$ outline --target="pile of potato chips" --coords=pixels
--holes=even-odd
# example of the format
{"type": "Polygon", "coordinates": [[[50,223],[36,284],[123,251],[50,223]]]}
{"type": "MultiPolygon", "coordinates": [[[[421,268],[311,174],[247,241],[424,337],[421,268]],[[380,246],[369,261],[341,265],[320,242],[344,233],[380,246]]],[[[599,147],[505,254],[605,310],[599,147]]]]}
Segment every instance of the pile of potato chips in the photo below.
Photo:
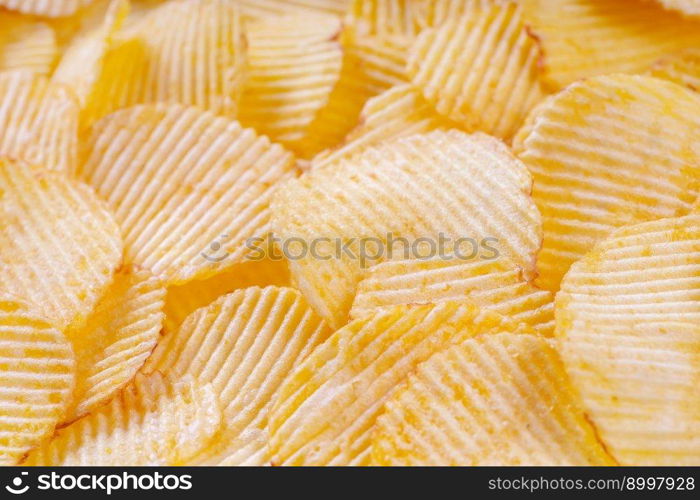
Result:
{"type": "Polygon", "coordinates": [[[0,464],[42,465],[700,465],[700,0],[0,0],[0,464]],[[439,253],[383,252],[394,239],[432,246],[437,240],[450,242],[439,253]],[[463,241],[478,242],[473,256],[460,252],[463,241]]]}

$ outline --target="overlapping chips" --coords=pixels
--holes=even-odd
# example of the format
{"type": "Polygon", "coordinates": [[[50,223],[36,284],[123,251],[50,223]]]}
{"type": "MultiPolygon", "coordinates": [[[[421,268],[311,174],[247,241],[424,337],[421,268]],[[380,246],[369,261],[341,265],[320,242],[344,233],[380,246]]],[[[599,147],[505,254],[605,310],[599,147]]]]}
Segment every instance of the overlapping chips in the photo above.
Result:
{"type": "Polygon", "coordinates": [[[58,51],[56,37],[51,27],[46,23],[30,19],[11,13],[0,11],[0,71],[17,70],[29,70],[38,74],[47,75],[51,72],[58,56],[58,51]]]}
{"type": "Polygon", "coordinates": [[[700,92],[700,49],[688,49],[679,53],[665,57],[655,63],[650,72],[651,75],[658,78],[663,78],[687,86],[693,90],[700,92]]]}

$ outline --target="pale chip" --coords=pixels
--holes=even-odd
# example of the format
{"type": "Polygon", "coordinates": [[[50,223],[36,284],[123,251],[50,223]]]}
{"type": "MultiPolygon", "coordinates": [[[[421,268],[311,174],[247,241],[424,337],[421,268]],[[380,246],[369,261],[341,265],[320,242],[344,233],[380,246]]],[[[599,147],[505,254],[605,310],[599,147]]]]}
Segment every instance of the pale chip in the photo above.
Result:
{"type": "Polygon", "coordinates": [[[25,14],[49,17],[64,17],[73,15],[82,8],[87,6],[96,0],[0,0],[0,6],[12,10],[25,14]]]}
{"type": "Polygon", "coordinates": [[[21,70],[29,70],[35,73],[46,76],[50,74],[58,56],[58,48],[55,34],[52,28],[43,22],[12,13],[0,11],[0,71],[21,70]]]}

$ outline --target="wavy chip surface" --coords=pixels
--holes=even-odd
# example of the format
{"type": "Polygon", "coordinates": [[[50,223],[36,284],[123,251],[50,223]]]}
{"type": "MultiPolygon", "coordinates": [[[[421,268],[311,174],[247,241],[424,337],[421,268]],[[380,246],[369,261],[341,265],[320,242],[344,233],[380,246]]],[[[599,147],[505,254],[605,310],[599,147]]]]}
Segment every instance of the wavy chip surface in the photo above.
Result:
{"type": "Polygon", "coordinates": [[[237,123],[198,109],[176,105],[158,104],[138,106],[116,112],[97,123],[92,129],[78,175],[93,187],[113,211],[124,235],[126,263],[139,265],[165,277],[169,285],[182,284],[192,279],[202,279],[242,261],[248,252],[244,242],[258,236],[262,241],[269,228],[269,201],[277,183],[295,173],[292,155],[250,129],[244,129],[237,123]],[[210,250],[216,242],[217,251],[210,250]]]}
{"type": "Polygon", "coordinates": [[[23,455],[52,433],[55,426],[63,416],[69,404],[75,381],[75,359],[70,343],[60,330],[37,313],[34,306],[8,295],[0,295],[0,356],[2,360],[0,367],[0,465],[16,465],[23,455]]]}
{"type": "Polygon", "coordinates": [[[307,14],[312,15],[316,13],[321,13],[341,15],[345,12],[346,7],[350,0],[236,0],[236,3],[240,5],[240,9],[245,16],[254,19],[268,19],[275,16],[281,16],[295,14],[307,14]]]}
{"type": "Polygon", "coordinates": [[[524,466],[597,466],[614,464],[596,437],[595,430],[587,420],[552,342],[535,336],[504,333],[493,335],[481,335],[437,353],[416,368],[386,403],[377,423],[372,442],[372,461],[373,465],[400,466],[524,466]]]}
{"type": "Polygon", "coordinates": [[[700,0],[654,0],[663,6],[668,9],[676,11],[688,16],[696,17],[700,17],[700,0]]]}
{"type": "Polygon", "coordinates": [[[557,335],[561,338],[563,357],[573,381],[582,396],[586,409],[610,453],[623,465],[688,465],[700,463],[700,398],[696,391],[700,374],[700,214],[645,223],[618,230],[572,267],[562,283],[562,290],[557,297],[557,335]]]}
{"type": "Polygon", "coordinates": [[[23,70],[28,70],[41,75],[48,75],[52,70],[58,56],[58,50],[56,37],[51,27],[46,23],[29,19],[19,15],[2,11],[0,15],[0,71],[23,70]]]}
{"type": "Polygon", "coordinates": [[[528,135],[517,149],[519,158],[528,166],[535,179],[533,196],[542,214],[544,226],[544,244],[538,257],[539,285],[555,292],[568,268],[614,229],[625,225],[688,213],[700,192],[700,147],[696,140],[696,133],[700,128],[700,96],[678,85],[657,79],[639,76],[613,75],[593,78],[573,85],[546,102],[532,119],[528,135]]]}
{"type": "Polygon", "coordinates": [[[660,60],[654,65],[649,74],[654,77],[666,79],[688,87],[700,93],[700,49],[688,49],[679,53],[665,57],[660,60]]]}
{"type": "Polygon", "coordinates": [[[64,17],[73,15],[80,9],[94,2],[96,0],[0,0],[0,6],[12,10],[25,14],[49,17],[64,17]]]}
{"type": "Polygon", "coordinates": [[[264,288],[252,287],[224,296],[207,307],[195,311],[182,325],[179,330],[168,335],[160,344],[149,363],[149,370],[157,370],[172,377],[192,376],[203,383],[210,384],[221,401],[225,419],[225,429],[215,444],[198,459],[204,463],[230,465],[264,465],[270,463],[267,448],[268,439],[266,427],[270,407],[288,373],[318,345],[328,337],[330,331],[321,319],[308,305],[297,291],[289,288],[268,287],[264,288]]]}

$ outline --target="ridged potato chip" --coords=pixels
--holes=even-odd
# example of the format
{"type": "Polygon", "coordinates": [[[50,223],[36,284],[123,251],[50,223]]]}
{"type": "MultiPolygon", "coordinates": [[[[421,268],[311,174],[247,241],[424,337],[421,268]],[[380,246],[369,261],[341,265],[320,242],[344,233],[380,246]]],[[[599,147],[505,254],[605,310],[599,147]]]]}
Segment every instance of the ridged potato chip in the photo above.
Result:
{"type": "Polygon", "coordinates": [[[556,300],[556,331],[561,340],[563,357],[573,381],[582,395],[586,410],[610,453],[623,465],[700,465],[700,400],[697,389],[700,370],[700,214],[685,217],[657,220],[618,230],[572,267],[566,276],[556,300]]]}
{"type": "Polygon", "coordinates": [[[539,50],[535,41],[527,34],[520,7],[512,2],[481,9],[468,10],[462,17],[448,21],[439,27],[423,31],[413,46],[408,63],[408,72],[414,85],[421,90],[425,98],[442,114],[452,119],[469,131],[481,130],[505,139],[510,139],[520,126],[528,113],[546,95],[540,81],[537,65],[539,50]]]}
{"type": "Polygon", "coordinates": [[[64,17],[73,15],[81,9],[96,0],[0,0],[0,7],[3,7],[26,14],[48,17],[64,17]]]}
{"type": "Polygon", "coordinates": [[[662,56],[686,48],[700,45],[700,22],[683,18],[680,14],[668,11],[651,2],[634,0],[520,0],[530,32],[541,43],[543,54],[541,62],[544,71],[543,77],[553,89],[558,89],[582,78],[611,73],[637,73],[645,71],[655,61],[662,56]]]}
{"type": "Polygon", "coordinates": [[[70,343],[60,330],[38,314],[33,306],[3,293],[0,297],[0,355],[2,359],[0,370],[0,465],[15,465],[25,454],[53,432],[68,407],[75,381],[75,359],[70,343]]]}
{"type": "Polygon", "coordinates": [[[514,0],[418,0],[420,7],[418,22],[422,28],[439,26],[447,22],[458,18],[469,12],[472,12],[479,9],[485,9],[497,4],[501,4],[509,2],[514,0]]]}
{"type": "Polygon", "coordinates": [[[31,452],[23,464],[31,466],[168,466],[186,465],[193,456],[209,444],[219,431],[222,421],[221,407],[210,384],[201,386],[188,377],[172,383],[157,373],[147,376],[139,375],[108,404],[85,417],[58,431],[56,435],[31,452]]]}
{"type": "Polygon", "coordinates": [[[122,258],[122,244],[118,227],[104,205],[89,187],[58,173],[46,171],[21,162],[0,158],[0,290],[8,291],[35,304],[40,313],[59,328],[80,327],[109,286],[122,258]]]}
{"type": "Polygon", "coordinates": [[[406,66],[410,44],[408,40],[390,37],[384,38],[376,36],[360,36],[347,26],[343,33],[344,48],[345,52],[351,52],[357,61],[364,80],[364,85],[371,92],[377,95],[394,86],[407,83],[409,79],[406,70],[406,66]]]}
{"type": "Polygon", "coordinates": [[[542,335],[552,336],[554,328],[554,314],[553,293],[537,288],[523,278],[521,269],[504,257],[493,260],[466,260],[450,254],[445,258],[402,260],[394,260],[378,264],[369,268],[357,287],[357,292],[349,316],[354,319],[399,305],[424,304],[450,301],[473,304],[485,310],[496,312],[516,322],[525,324],[542,335]]]}
{"type": "Polygon", "coordinates": [[[166,291],[159,279],[146,270],[122,270],[114,276],[114,281],[101,299],[83,327],[67,332],[77,359],[77,375],[73,405],[66,420],[73,420],[84,415],[109,400],[113,395],[130,381],[148,358],[158,342],[164,316],[163,310],[166,291]]]}
{"type": "Polygon", "coordinates": [[[695,137],[700,125],[700,96],[678,85],[654,78],[623,75],[612,75],[593,78],[574,84],[547,102],[534,118],[529,135],[524,140],[518,156],[529,168],[535,179],[533,196],[542,214],[544,225],[544,243],[537,262],[540,286],[555,291],[568,268],[615,228],[648,220],[687,214],[700,193],[700,148],[695,137]]]}
{"type": "Polygon", "coordinates": [[[282,287],[290,285],[289,271],[286,261],[266,259],[261,261],[248,261],[235,265],[229,270],[206,279],[191,281],[183,285],[168,287],[164,308],[165,316],[164,329],[166,333],[175,332],[182,322],[197,309],[208,305],[218,298],[239,289],[257,286],[278,286],[282,287]]]}
{"type": "Polygon", "coordinates": [[[211,464],[240,465],[263,465],[269,463],[266,428],[270,405],[289,372],[330,334],[330,330],[308,305],[297,291],[287,288],[270,287],[266,288],[252,287],[224,296],[205,308],[199,309],[186,320],[178,331],[168,335],[159,345],[148,367],[177,378],[190,375],[201,382],[212,385],[222,404],[225,420],[225,429],[215,445],[205,451],[196,461],[211,464]]]}
{"type": "Polygon", "coordinates": [[[654,0],[663,6],[668,9],[677,11],[685,15],[697,17],[700,16],[700,0],[654,0]]]}
{"type": "Polygon", "coordinates": [[[494,238],[499,252],[511,258],[530,276],[541,240],[540,216],[530,197],[531,177],[525,166],[514,157],[505,145],[496,139],[482,134],[468,135],[454,130],[417,135],[386,142],[330,167],[315,169],[282,185],[275,195],[272,207],[274,233],[287,247],[293,283],[303,292],[314,308],[335,328],[345,324],[363,265],[375,263],[388,258],[395,245],[386,243],[391,238],[405,238],[409,245],[402,243],[404,249],[415,247],[414,254],[425,254],[420,242],[432,242],[430,251],[438,251],[438,241],[472,238],[479,244],[487,238],[494,238]],[[334,250],[339,247],[351,249],[351,253],[334,250]]]}
{"type": "Polygon", "coordinates": [[[669,80],[688,87],[696,91],[700,92],[700,49],[688,49],[679,53],[663,58],[654,64],[649,73],[652,76],[669,80]]]}
{"type": "Polygon", "coordinates": [[[482,335],[435,354],[416,369],[385,404],[372,439],[372,465],[397,466],[474,466],[483,465],[514,466],[597,466],[614,464],[599,441],[578,400],[559,356],[551,341],[530,335],[501,334],[482,335]]]}
{"type": "Polygon", "coordinates": [[[341,29],[340,21],[336,16],[316,14],[276,17],[247,24],[249,65],[248,79],[241,103],[239,119],[243,125],[255,128],[260,133],[294,150],[296,145],[305,138],[308,129],[317,114],[326,104],[333,88],[339,79],[343,55],[338,39],[341,29]]]}
{"type": "Polygon", "coordinates": [[[52,170],[71,171],[75,166],[77,159],[78,122],[80,109],[76,97],[64,86],[52,83],[46,78],[27,70],[0,72],[0,150],[0,154],[31,162],[52,170]]]}
{"type": "Polygon", "coordinates": [[[346,22],[357,30],[360,36],[373,35],[383,37],[400,37],[413,38],[418,34],[421,28],[418,20],[421,12],[421,2],[414,0],[352,0],[348,12],[346,22]]]}
{"type": "Polygon", "coordinates": [[[250,238],[266,236],[269,224],[269,200],[278,182],[295,174],[292,154],[234,122],[193,107],[163,104],[137,106],[116,112],[95,124],[87,141],[78,177],[84,179],[107,201],[123,231],[126,263],[139,265],[165,277],[168,285],[182,284],[193,279],[202,279],[242,261],[249,252],[246,243],[250,238]],[[208,252],[217,243],[218,252],[208,252]]]}
{"type": "Polygon", "coordinates": [[[294,14],[306,14],[323,13],[340,15],[344,13],[348,3],[351,0],[235,0],[242,12],[245,16],[254,19],[269,19],[270,17],[294,14]]]}
{"type": "Polygon", "coordinates": [[[354,321],[337,331],[296,367],[283,384],[269,417],[270,451],[274,465],[367,465],[370,460],[372,430],[385,402],[393,390],[418,364],[452,343],[457,343],[477,334],[509,332],[513,327],[502,317],[481,312],[473,306],[460,306],[454,303],[443,303],[435,306],[398,307],[354,321]]]}
{"type": "Polygon", "coordinates": [[[58,57],[58,48],[55,34],[52,28],[46,23],[8,12],[0,11],[0,71],[21,70],[29,70],[35,73],[46,76],[50,74],[58,57]]]}

